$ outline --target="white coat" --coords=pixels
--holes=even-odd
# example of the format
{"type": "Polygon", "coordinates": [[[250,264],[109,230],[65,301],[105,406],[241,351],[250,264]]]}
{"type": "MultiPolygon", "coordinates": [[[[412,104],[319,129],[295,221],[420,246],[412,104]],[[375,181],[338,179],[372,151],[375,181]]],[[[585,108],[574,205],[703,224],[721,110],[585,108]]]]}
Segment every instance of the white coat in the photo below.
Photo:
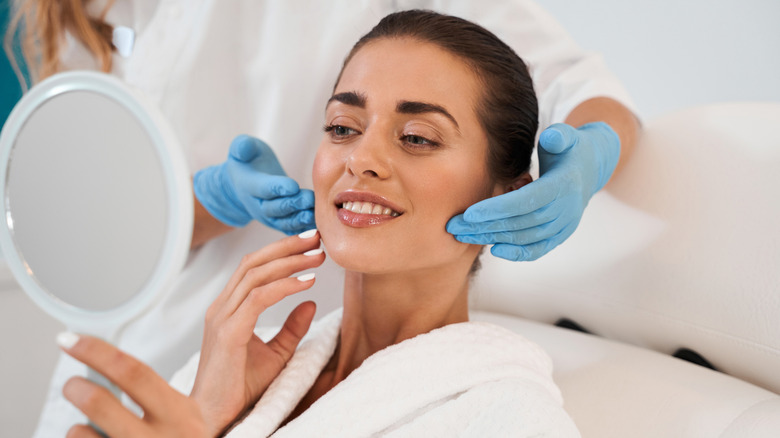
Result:
{"type": "MultiPolygon", "coordinates": [[[[540,127],[563,120],[572,109],[589,97],[608,96],[630,105],[628,96],[598,55],[582,51],[554,19],[530,0],[499,1],[492,3],[465,1],[412,1],[340,0],[324,1],[153,0],[117,1],[105,18],[112,24],[136,29],[135,45],[128,59],[115,55],[114,74],[156,101],[179,138],[192,172],[225,160],[231,138],[242,132],[261,138],[274,148],[284,168],[301,186],[311,188],[311,170],[315,151],[321,141],[324,107],[345,56],[355,42],[387,14],[400,9],[425,8],[464,17],[488,28],[510,45],[530,66],[540,103],[540,127]]],[[[147,314],[131,323],[122,333],[118,345],[168,378],[200,345],[205,310],[224,285],[242,256],[282,236],[255,223],[213,240],[191,253],[186,267],[162,300],[147,314]]],[[[85,418],[60,395],[63,383],[73,374],[85,374],[84,366],[63,355],[58,363],[35,437],[62,436],[70,425],[85,418]]],[[[322,312],[340,307],[340,296],[317,291],[342,291],[342,273],[328,262],[318,270],[318,288],[282,303],[261,317],[261,324],[279,324],[299,300],[316,299],[322,312]]],[[[84,49],[72,42],[63,62],[70,69],[98,68],[84,49]]]]}

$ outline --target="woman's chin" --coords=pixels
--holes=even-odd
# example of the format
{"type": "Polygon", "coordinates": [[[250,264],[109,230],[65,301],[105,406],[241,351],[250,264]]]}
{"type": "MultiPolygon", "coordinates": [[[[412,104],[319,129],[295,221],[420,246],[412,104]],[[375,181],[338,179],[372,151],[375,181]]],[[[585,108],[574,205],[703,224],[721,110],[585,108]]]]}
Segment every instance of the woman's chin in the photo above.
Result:
{"type": "Polygon", "coordinates": [[[334,249],[326,245],[326,251],[329,258],[338,265],[348,271],[373,274],[386,273],[392,270],[388,258],[367,249],[357,250],[336,246],[334,249]]]}

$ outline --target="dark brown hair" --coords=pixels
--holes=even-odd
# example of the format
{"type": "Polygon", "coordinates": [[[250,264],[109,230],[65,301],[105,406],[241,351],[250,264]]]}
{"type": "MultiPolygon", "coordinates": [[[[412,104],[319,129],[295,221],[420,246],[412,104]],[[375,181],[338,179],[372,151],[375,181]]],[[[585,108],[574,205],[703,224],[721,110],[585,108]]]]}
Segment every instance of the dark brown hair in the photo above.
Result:
{"type": "Polygon", "coordinates": [[[425,10],[408,10],[387,15],[368,33],[355,44],[344,62],[344,67],[361,48],[372,41],[384,38],[411,38],[434,44],[459,57],[472,68],[484,86],[484,93],[476,109],[479,120],[488,137],[488,153],[487,164],[490,175],[499,183],[510,183],[529,170],[538,122],[538,106],[533,84],[526,65],[514,51],[491,32],[476,24],[460,18],[425,10]]]}

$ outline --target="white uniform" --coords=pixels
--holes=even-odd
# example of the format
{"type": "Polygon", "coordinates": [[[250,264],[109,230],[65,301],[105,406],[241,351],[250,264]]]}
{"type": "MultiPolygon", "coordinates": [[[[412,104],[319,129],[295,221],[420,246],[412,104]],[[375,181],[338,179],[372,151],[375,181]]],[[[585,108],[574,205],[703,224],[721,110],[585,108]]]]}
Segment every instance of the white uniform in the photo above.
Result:
{"type": "MultiPolygon", "coordinates": [[[[306,188],[311,188],[311,171],[314,155],[321,139],[325,104],[343,60],[353,44],[385,15],[401,9],[424,8],[459,16],[483,25],[509,44],[530,66],[540,103],[540,127],[561,121],[576,105],[593,96],[608,96],[630,105],[628,96],[598,55],[582,51],[554,19],[532,2],[526,0],[486,2],[456,1],[387,1],[365,0],[300,1],[218,0],[117,0],[106,17],[108,22],[137,30],[133,52],[127,60],[115,55],[114,74],[149,96],[161,109],[178,136],[192,172],[226,160],[229,143],[240,132],[259,137],[271,145],[288,174],[306,188]]],[[[220,291],[243,255],[281,237],[280,233],[255,223],[215,239],[193,252],[178,280],[156,307],[122,331],[119,347],[155,368],[166,379],[200,346],[205,309],[220,291]]],[[[85,418],[61,396],[61,387],[69,376],[85,372],[83,366],[64,355],[58,362],[36,437],[62,436],[70,425],[85,418]]],[[[322,296],[320,291],[342,291],[340,269],[327,264],[319,269],[316,289],[282,302],[261,317],[262,324],[280,324],[296,302],[313,298],[320,306],[319,315],[340,306],[339,295],[322,296]]],[[[67,69],[94,69],[98,67],[82,47],[72,43],[64,59],[67,69]]]]}

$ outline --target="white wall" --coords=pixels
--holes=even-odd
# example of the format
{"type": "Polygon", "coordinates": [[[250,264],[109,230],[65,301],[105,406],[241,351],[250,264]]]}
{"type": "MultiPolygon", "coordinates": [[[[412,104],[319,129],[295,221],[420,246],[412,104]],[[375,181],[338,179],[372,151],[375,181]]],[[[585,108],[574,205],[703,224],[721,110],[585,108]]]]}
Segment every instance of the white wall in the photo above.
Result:
{"type": "MultiPolygon", "coordinates": [[[[727,101],[767,100],[780,101],[780,25],[780,3],[773,0],[661,0],[640,2],[621,0],[537,0],[561,20],[583,47],[602,52],[608,64],[624,82],[634,97],[641,116],[647,118],[688,106],[727,101]]],[[[35,307],[15,286],[5,270],[0,269],[0,436],[23,437],[31,434],[46,392],[47,382],[57,356],[54,338],[61,326],[35,307]]]]}
{"type": "Polygon", "coordinates": [[[727,101],[780,101],[780,2],[772,0],[581,0],[536,0],[555,15],[584,48],[601,52],[612,70],[619,76],[631,93],[642,117],[650,117],[688,106],[727,101]]]}

